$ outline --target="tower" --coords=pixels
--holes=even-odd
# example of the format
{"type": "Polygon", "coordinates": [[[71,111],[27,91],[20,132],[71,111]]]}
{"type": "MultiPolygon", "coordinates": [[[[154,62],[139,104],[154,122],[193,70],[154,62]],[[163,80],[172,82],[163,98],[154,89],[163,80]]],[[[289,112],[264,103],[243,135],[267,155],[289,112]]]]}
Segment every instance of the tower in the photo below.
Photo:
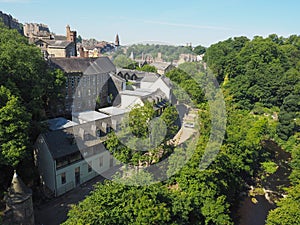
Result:
{"type": "Polygon", "coordinates": [[[119,35],[117,33],[115,40],[115,46],[118,46],[116,47],[120,46],[119,35]]]}
{"type": "Polygon", "coordinates": [[[66,40],[74,43],[74,56],[77,56],[77,50],[76,46],[77,42],[76,44],[77,38],[77,32],[75,31],[71,31],[70,27],[68,24],[66,27],[66,40]]]}
{"type": "Polygon", "coordinates": [[[70,27],[68,24],[66,27],[66,35],[67,41],[70,41],[70,34],[71,32],[70,27]]]}
{"type": "Polygon", "coordinates": [[[32,193],[30,189],[26,186],[20,178],[15,171],[14,174],[10,188],[9,188],[7,196],[5,197],[6,203],[6,209],[4,219],[4,224],[17,224],[30,225],[34,225],[34,213],[32,199],[32,193]]]}

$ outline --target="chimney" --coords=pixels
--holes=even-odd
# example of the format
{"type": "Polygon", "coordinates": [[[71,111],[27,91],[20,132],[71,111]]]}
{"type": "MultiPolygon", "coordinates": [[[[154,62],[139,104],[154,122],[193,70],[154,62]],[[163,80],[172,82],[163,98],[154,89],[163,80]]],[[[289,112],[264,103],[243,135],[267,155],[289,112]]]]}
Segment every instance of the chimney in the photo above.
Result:
{"type": "Polygon", "coordinates": [[[80,46],[79,49],[79,53],[80,57],[84,57],[84,50],[83,46],[80,46]]]}

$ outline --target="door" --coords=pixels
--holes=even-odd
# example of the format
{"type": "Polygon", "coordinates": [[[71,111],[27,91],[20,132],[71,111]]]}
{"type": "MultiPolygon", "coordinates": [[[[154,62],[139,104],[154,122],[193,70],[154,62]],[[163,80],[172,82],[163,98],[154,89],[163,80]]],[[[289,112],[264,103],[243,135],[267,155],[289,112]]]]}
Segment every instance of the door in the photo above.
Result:
{"type": "Polygon", "coordinates": [[[113,167],[114,161],[114,159],[112,155],[110,155],[110,162],[109,166],[110,168],[113,167]]]}
{"type": "Polygon", "coordinates": [[[75,168],[75,184],[77,187],[80,183],[80,167],[76,167],[78,168],[75,168]]]}

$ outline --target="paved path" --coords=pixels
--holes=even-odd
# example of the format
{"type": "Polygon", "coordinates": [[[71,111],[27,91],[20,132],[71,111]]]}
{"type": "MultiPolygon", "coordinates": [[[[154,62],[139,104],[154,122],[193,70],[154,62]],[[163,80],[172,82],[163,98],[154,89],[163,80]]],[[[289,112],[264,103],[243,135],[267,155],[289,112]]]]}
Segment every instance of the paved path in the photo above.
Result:
{"type": "Polygon", "coordinates": [[[83,184],[69,192],[59,197],[53,199],[47,202],[35,207],[35,225],[59,225],[67,219],[67,214],[72,204],[75,204],[84,199],[93,189],[93,185],[99,182],[103,182],[104,178],[102,176],[98,176],[83,184]]]}
{"type": "Polygon", "coordinates": [[[197,120],[197,115],[198,111],[194,109],[190,109],[188,114],[183,117],[182,127],[181,128],[178,132],[173,139],[173,140],[177,146],[181,144],[187,140],[196,132],[197,132],[196,127],[186,127],[183,125],[187,122],[190,122],[194,124],[194,126],[196,126],[197,120]]]}

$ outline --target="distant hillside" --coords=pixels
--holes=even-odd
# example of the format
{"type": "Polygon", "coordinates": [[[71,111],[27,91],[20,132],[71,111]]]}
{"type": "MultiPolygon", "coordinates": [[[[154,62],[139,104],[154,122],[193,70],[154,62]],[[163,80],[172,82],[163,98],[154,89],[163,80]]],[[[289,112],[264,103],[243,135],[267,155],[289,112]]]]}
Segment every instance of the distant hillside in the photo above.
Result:
{"type": "Polygon", "coordinates": [[[159,53],[163,54],[161,56],[164,61],[171,61],[179,59],[179,55],[184,53],[186,54],[191,53],[193,54],[191,47],[187,46],[174,46],[170,45],[146,44],[147,45],[139,44],[136,44],[129,46],[125,54],[129,57],[133,52],[134,57],[137,58],[142,58],[142,53],[144,56],[148,54],[155,58],[158,56],[158,52],[159,53]]]}
{"type": "Polygon", "coordinates": [[[19,23],[17,19],[13,18],[10,14],[6,14],[1,11],[0,12],[0,21],[2,21],[7,27],[11,29],[15,29],[18,30],[19,33],[23,35],[23,24],[19,23]]]}

